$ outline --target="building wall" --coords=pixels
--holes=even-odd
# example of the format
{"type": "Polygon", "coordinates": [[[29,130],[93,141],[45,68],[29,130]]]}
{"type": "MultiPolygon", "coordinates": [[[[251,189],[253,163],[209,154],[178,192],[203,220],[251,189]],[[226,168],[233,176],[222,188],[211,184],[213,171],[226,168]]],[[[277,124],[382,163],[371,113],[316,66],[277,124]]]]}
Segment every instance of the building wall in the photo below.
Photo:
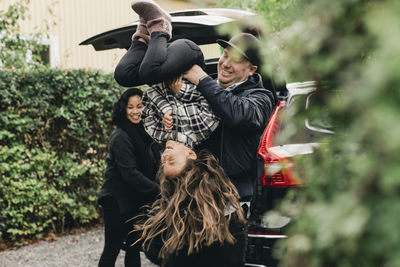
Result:
{"type": "MultiPolygon", "coordinates": [[[[130,7],[131,0],[31,0],[29,6],[28,19],[20,23],[21,31],[26,34],[39,32],[47,32],[50,36],[49,40],[56,51],[50,51],[59,57],[54,63],[60,67],[69,69],[76,68],[82,68],[101,69],[107,72],[112,72],[119,59],[121,58],[125,51],[121,49],[115,49],[107,51],[95,51],[92,46],[79,46],[80,42],[96,34],[122,26],[138,19],[137,14],[130,7]],[[49,27],[46,31],[46,25],[49,27]]],[[[189,1],[176,1],[158,0],[157,3],[167,11],[171,11],[188,9],[200,7],[189,1]]],[[[0,9],[5,10],[14,0],[0,0],[0,9]]]]}

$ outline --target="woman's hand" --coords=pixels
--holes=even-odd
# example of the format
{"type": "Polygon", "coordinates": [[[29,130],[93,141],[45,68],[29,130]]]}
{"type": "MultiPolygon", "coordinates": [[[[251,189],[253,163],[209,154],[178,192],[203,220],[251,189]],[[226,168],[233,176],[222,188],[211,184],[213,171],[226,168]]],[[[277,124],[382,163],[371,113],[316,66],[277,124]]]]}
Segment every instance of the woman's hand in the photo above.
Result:
{"type": "Polygon", "coordinates": [[[168,110],[164,115],[162,122],[164,126],[165,130],[169,131],[172,130],[173,126],[172,110],[168,110]]]}
{"type": "Polygon", "coordinates": [[[180,90],[182,86],[182,81],[183,75],[180,75],[180,76],[176,78],[169,81],[169,86],[171,90],[172,90],[174,94],[177,94],[180,90]]]}

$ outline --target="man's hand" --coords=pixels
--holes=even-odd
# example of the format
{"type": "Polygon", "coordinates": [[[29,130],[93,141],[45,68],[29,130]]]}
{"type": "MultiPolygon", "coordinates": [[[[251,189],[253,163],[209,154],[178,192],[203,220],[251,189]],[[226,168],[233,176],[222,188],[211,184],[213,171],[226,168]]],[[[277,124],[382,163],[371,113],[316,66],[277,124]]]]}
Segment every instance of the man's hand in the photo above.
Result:
{"type": "Polygon", "coordinates": [[[188,71],[184,73],[183,78],[187,79],[189,81],[197,86],[199,82],[200,79],[208,75],[201,67],[197,65],[193,65],[188,71]]]}
{"type": "Polygon", "coordinates": [[[176,78],[169,81],[168,83],[170,88],[173,92],[175,94],[177,94],[180,90],[182,86],[182,81],[183,75],[180,75],[180,76],[176,78]]]}
{"type": "Polygon", "coordinates": [[[172,130],[173,126],[172,110],[168,110],[164,115],[162,122],[164,126],[165,130],[169,131],[172,130]]]}

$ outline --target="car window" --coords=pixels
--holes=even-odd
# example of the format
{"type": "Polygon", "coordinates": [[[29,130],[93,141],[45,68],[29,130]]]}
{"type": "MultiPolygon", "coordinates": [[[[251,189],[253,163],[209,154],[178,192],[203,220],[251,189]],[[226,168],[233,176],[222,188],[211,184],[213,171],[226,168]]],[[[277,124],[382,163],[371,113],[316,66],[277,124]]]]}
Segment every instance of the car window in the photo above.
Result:
{"type": "Polygon", "coordinates": [[[221,47],[216,43],[212,44],[202,45],[199,46],[201,49],[204,55],[205,60],[215,58],[219,58],[221,54],[221,47]]]}
{"type": "Polygon", "coordinates": [[[291,101],[282,114],[280,130],[279,134],[274,137],[273,144],[276,145],[297,144],[318,142],[322,138],[330,135],[333,133],[331,125],[327,117],[323,112],[316,115],[311,113],[306,109],[307,105],[312,105],[313,99],[312,94],[307,95],[297,95],[292,97],[291,101]]]}
{"type": "Polygon", "coordinates": [[[319,100],[315,97],[315,93],[311,93],[313,94],[308,95],[306,101],[306,111],[307,117],[305,123],[306,128],[313,131],[317,132],[321,132],[331,134],[333,133],[333,126],[330,118],[329,117],[329,113],[327,107],[320,107],[317,112],[308,112],[310,107],[314,106],[314,103],[319,100]]]}

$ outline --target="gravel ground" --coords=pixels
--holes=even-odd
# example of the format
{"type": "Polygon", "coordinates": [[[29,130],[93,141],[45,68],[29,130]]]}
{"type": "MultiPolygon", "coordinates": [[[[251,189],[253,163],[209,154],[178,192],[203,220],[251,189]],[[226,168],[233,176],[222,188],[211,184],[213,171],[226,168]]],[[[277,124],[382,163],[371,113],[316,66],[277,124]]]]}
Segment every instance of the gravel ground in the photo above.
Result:
{"type": "MultiPolygon", "coordinates": [[[[0,267],[15,267],[19,266],[28,267],[68,267],[72,266],[77,267],[88,267],[97,266],[103,248],[104,240],[104,227],[99,227],[82,233],[60,237],[58,240],[50,242],[46,241],[42,241],[35,245],[31,245],[20,248],[16,250],[0,251],[0,267]]],[[[142,267],[158,267],[148,260],[142,252],[141,256],[142,262],[142,267]]],[[[116,262],[115,267],[124,267],[124,251],[121,251],[116,262]]]]}

